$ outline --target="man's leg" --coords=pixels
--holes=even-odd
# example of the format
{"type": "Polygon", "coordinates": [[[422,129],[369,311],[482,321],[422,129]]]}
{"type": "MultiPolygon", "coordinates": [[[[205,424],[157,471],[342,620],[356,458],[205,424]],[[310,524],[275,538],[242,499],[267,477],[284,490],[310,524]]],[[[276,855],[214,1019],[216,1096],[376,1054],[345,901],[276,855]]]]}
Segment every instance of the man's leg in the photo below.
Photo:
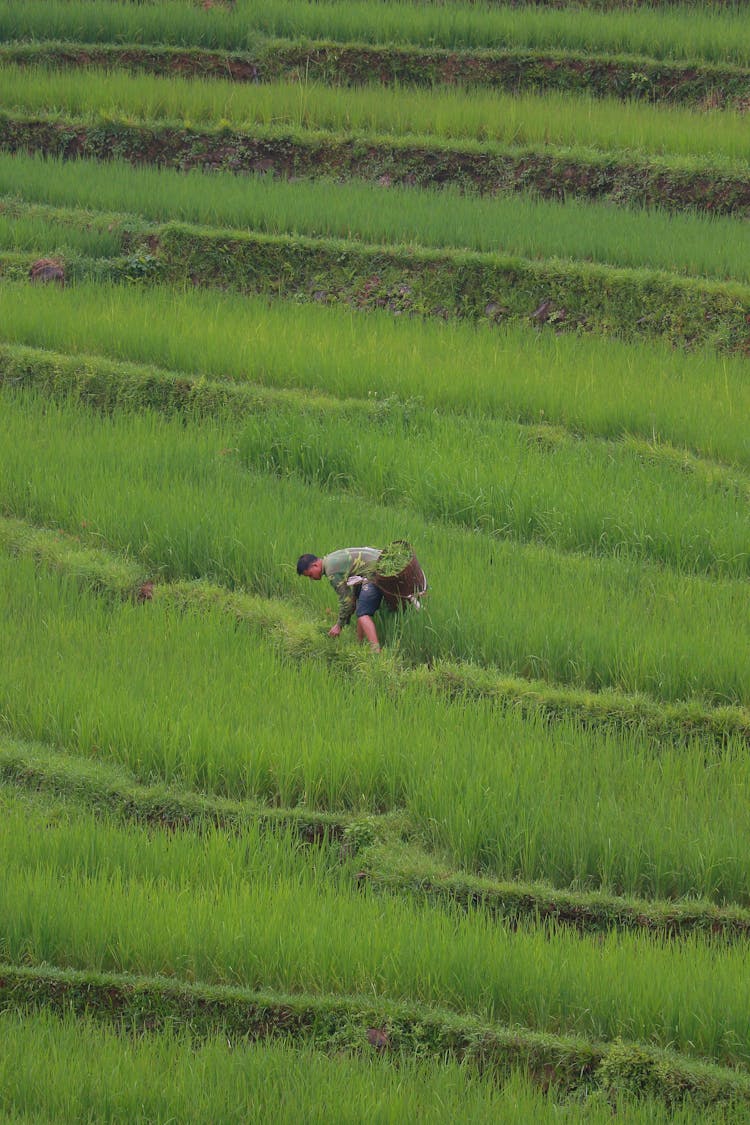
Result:
{"type": "Polygon", "coordinates": [[[372,616],[379,608],[382,598],[382,592],[371,581],[367,580],[362,584],[357,602],[357,636],[361,644],[366,639],[373,650],[379,652],[380,646],[375,624],[372,616]]]}
{"type": "Polygon", "coordinates": [[[372,649],[377,652],[381,651],[375,624],[373,618],[368,615],[363,615],[357,617],[357,635],[361,644],[366,639],[370,644],[372,649]]]}

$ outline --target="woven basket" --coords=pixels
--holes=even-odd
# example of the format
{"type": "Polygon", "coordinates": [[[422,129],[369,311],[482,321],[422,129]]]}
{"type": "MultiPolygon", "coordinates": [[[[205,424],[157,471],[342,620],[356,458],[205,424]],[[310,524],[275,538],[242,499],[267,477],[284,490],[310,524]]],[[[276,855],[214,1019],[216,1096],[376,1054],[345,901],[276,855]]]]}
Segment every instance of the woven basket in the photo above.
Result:
{"type": "Polygon", "coordinates": [[[409,562],[397,575],[389,576],[380,575],[376,569],[373,575],[373,582],[382,591],[389,608],[394,609],[402,608],[406,602],[417,602],[427,591],[427,581],[423,570],[410,544],[404,540],[397,540],[398,545],[408,548],[411,554],[409,562]]]}

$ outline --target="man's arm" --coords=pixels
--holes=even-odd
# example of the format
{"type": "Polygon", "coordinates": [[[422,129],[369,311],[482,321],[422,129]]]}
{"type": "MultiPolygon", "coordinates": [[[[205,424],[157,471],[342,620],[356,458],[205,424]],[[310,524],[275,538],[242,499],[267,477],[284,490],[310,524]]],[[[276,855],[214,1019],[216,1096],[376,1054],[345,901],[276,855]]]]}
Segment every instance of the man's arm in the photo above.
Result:
{"type": "Polygon", "coordinates": [[[353,588],[347,585],[346,575],[342,574],[330,578],[337,595],[339,604],[339,612],[336,626],[339,631],[348,624],[354,612],[356,604],[356,598],[353,588]]]}

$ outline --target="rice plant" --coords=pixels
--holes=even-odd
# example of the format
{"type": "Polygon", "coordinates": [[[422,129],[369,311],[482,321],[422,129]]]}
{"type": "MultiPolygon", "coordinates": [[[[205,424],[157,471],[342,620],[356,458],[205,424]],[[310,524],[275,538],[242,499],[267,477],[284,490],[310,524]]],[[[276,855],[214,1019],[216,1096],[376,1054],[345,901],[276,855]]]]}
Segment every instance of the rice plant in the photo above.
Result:
{"type": "Polygon", "coordinates": [[[98,229],[88,229],[57,223],[41,216],[15,217],[0,213],[0,250],[5,250],[36,253],[40,258],[55,255],[80,254],[92,257],[113,257],[122,251],[122,237],[116,233],[98,229]]]}
{"type": "Polygon", "coordinates": [[[168,78],[101,71],[63,72],[41,67],[27,68],[7,64],[0,71],[0,104],[6,111],[74,115],[100,121],[122,118],[145,121],[166,120],[185,125],[269,126],[340,131],[357,134],[416,135],[463,142],[562,146],[707,160],[719,170],[730,162],[745,167],[750,160],[750,148],[743,114],[734,108],[710,112],[559,94],[509,94],[496,91],[424,90],[390,88],[333,89],[306,83],[278,83],[240,86],[230,81],[168,78]]]}
{"type": "Polygon", "coordinates": [[[561,49],[640,54],[654,57],[741,63],[746,66],[750,58],[750,39],[742,8],[716,9],[698,3],[633,11],[595,12],[588,6],[556,11],[542,8],[490,3],[449,3],[432,5],[396,0],[387,3],[335,2],[309,4],[299,0],[277,0],[271,7],[262,0],[239,0],[231,11],[199,9],[183,0],[163,0],[158,4],[118,4],[64,0],[28,0],[22,5],[6,0],[0,5],[0,39],[52,38],[94,42],[149,42],[239,49],[253,46],[261,35],[386,43],[421,43],[450,48],[514,46],[536,49],[561,49]]]}
{"type": "Polygon", "coordinates": [[[83,284],[72,290],[35,290],[7,283],[0,286],[0,340],[74,353],[90,352],[210,377],[252,382],[262,386],[324,391],[335,396],[368,399],[384,414],[415,399],[426,407],[528,423],[555,422],[572,430],[615,439],[628,435],[688,448],[709,457],[750,467],[750,437],[745,420],[750,414],[746,359],[718,355],[713,351],[678,352],[660,342],[631,343],[532,331],[520,326],[491,326],[398,319],[378,311],[367,313],[222,293],[83,284]]]}
{"type": "Polygon", "coordinates": [[[157,862],[149,875],[132,875],[127,869],[93,876],[58,867],[56,852],[65,835],[65,826],[53,825],[41,834],[37,858],[29,864],[14,855],[14,846],[0,846],[4,874],[0,890],[0,955],[8,961],[153,975],[282,991],[358,995],[415,1001],[555,1034],[577,1034],[600,1040],[640,1040],[729,1064],[746,1064],[750,1056],[746,1017],[749,1000],[748,948],[693,937],[674,945],[645,936],[613,933],[590,938],[527,924],[513,931],[476,913],[464,914],[373,894],[353,883],[346,889],[327,885],[308,869],[286,878],[259,869],[250,876],[239,875],[230,888],[211,881],[193,889],[176,888],[161,878],[157,862]]]}
{"type": "MultiPolygon", "coordinates": [[[[29,156],[0,154],[0,194],[58,206],[134,213],[150,220],[179,220],[213,226],[246,227],[275,234],[286,233],[361,239],[373,243],[411,243],[428,246],[602,262],[627,267],[647,266],[690,274],[750,281],[750,236],[747,224],[730,218],[640,210],[632,211],[608,204],[570,200],[563,204],[520,195],[491,198],[466,196],[453,189],[423,190],[352,183],[281,181],[217,173],[208,178],[199,171],[182,173],[169,169],[138,167],[122,162],[66,161],[29,156]]],[[[110,231],[111,255],[117,253],[117,239],[110,231]]],[[[82,226],[92,223],[88,211],[79,217],[82,226]]]]}

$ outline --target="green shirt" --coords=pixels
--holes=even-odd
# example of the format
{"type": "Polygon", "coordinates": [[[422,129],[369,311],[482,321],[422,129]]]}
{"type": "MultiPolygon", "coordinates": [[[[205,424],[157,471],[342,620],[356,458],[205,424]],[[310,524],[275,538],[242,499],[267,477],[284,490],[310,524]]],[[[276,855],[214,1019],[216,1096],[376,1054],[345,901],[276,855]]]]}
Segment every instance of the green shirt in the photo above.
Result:
{"type": "Polygon", "coordinates": [[[375,565],[381,553],[380,549],[369,547],[352,547],[338,550],[323,557],[323,572],[330,581],[336,592],[339,600],[339,609],[338,624],[343,627],[348,623],[354,611],[356,603],[356,589],[346,583],[352,576],[371,577],[375,569],[375,565]]]}

